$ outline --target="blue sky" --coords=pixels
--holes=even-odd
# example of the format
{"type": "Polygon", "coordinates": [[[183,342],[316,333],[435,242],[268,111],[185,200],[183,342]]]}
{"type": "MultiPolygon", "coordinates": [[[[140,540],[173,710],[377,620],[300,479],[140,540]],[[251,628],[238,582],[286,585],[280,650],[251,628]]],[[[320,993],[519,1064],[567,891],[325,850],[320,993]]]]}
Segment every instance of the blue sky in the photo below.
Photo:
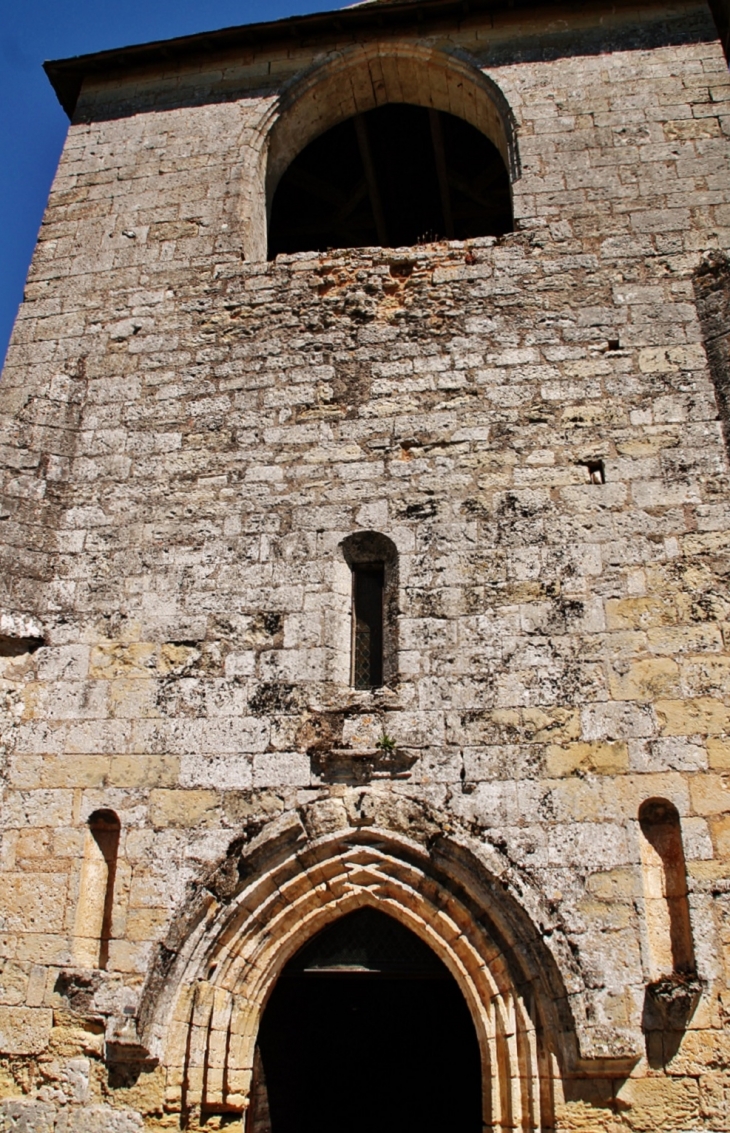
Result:
{"type": "Polygon", "coordinates": [[[0,361],[4,358],[48,193],[69,124],[42,69],[43,61],[229,26],[327,10],[343,6],[335,0],[181,0],[0,0],[0,215],[4,219],[0,229],[0,361]]]}

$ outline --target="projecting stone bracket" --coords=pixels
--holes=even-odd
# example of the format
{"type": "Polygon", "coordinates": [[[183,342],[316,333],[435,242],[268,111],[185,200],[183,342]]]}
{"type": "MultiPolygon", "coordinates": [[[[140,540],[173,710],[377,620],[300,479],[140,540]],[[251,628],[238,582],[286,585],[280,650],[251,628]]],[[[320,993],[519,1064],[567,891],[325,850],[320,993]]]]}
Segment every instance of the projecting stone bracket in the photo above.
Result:
{"type": "Polygon", "coordinates": [[[643,1027],[645,1031],[658,1030],[685,1030],[688,1023],[697,1007],[703,988],[701,981],[694,975],[675,973],[648,984],[646,990],[643,1019],[643,1027]]]}
{"type": "Polygon", "coordinates": [[[149,1053],[141,1043],[137,1032],[136,1017],[125,1014],[121,1016],[113,1016],[108,1019],[106,1031],[106,1046],[107,1052],[114,1050],[121,1057],[127,1059],[141,1056],[146,1058],[149,1053]]]}
{"type": "Polygon", "coordinates": [[[695,974],[673,973],[650,983],[646,989],[643,1008],[642,1025],[645,1035],[647,1058],[652,1068],[665,1067],[678,1051],[689,1023],[696,1010],[703,991],[702,981],[695,974]]]}
{"type": "Polygon", "coordinates": [[[148,1049],[139,1038],[136,1018],[128,1015],[112,1017],[108,1020],[104,1056],[109,1076],[109,1082],[112,1087],[128,1087],[134,1084],[142,1073],[152,1071],[158,1064],[158,1059],[151,1055],[148,1049]]]}
{"type": "Polygon", "coordinates": [[[367,749],[334,748],[324,751],[315,751],[311,753],[312,773],[325,782],[357,784],[378,780],[408,779],[412,768],[419,755],[412,750],[405,750],[395,746],[367,749]]]}

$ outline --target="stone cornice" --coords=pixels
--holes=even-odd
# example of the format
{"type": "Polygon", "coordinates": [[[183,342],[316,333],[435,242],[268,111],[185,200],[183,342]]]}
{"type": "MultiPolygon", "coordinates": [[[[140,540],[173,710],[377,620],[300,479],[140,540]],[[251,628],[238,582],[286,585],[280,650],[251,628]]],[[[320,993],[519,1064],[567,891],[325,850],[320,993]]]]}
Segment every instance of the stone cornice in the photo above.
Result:
{"type": "MultiPolygon", "coordinates": [[[[314,46],[369,32],[400,32],[421,35],[446,23],[452,25],[480,15],[544,9],[583,11],[590,7],[614,9],[625,5],[596,0],[596,4],[566,4],[564,0],[395,0],[382,0],[333,11],[239,26],[162,41],[130,46],[44,63],[44,68],[64,110],[72,118],[84,79],[152,67],[169,67],[227,54],[237,50],[267,47],[283,43],[300,46],[314,46]]],[[[627,9],[667,7],[665,0],[625,0],[627,9]]]]}

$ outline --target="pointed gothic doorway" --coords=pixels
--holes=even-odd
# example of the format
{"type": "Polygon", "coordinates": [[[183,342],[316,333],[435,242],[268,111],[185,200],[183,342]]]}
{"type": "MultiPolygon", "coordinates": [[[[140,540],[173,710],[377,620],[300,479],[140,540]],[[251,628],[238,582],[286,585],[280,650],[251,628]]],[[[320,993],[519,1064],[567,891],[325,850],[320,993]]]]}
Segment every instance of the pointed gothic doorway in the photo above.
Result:
{"type": "Polygon", "coordinates": [[[400,923],[376,909],[364,908],[340,918],[304,946],[286,966],[273,991],[262,1020],[256,1056],[249,1133],[397,1133],[480,1133],[482,1104],[480,1053],[472,1018],[456,981],[428,946],[400,923]]]}

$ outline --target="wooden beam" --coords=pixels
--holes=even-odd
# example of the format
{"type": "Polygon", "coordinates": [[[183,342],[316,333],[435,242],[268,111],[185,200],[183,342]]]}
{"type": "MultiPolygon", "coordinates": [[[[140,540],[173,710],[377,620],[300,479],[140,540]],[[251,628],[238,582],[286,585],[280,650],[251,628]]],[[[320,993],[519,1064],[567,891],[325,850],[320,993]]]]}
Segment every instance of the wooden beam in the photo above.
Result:
{"type": "Polygon", "coordinates": [[[362,226],[344,223],[339,229],[335,230],[320,224],[313,223],[311,224],[298,224],[286,228],[282,227],[277,232],[279,240],[285,242],[295,240],[299,238],[315,239],[324,234],[327,236],[327,247],[347,247],[352,246],[347,244],[338,245],[335,241],[342,238],[348,240],[357,238],[358,244],[354,246],[362,246],[362,226]]]}
{"type": "Polygon", "coordinates": [[[347,204],[348,199],[344,193],[325,181],[310,173],[293,165],[289,169],[286,174],[289,180],[312,195],[341,208],[347,204]]]}
{"type": "Polygon", "coordinates": [[[441,200],[442,211],[445,228],[445,234],[448,239],[454,239],[454,227],[444,143],[441,119],[438,111],[434,109],[429,109],[429,114],[431,133],[441,200]]]}
{"type": "Polygon", "coordinates": [[[363,179],[355,188],[347,200],[334,217],[334,224],[339,225],[345,221],[357,207],[368,195],[368,187],[367,180],[363,179]]]}
{"type": "Polygon", "coordinates": [[[509,184],[506,169],[501,159],[492,163],[484,170],[471,179],[471,183],[476,191],[482,191],[487,190],[493,185],[501,180],[507,184],[509,184]]]}
{"type": "Polygon", "coordinates": [[[360,154],[367,182],[371,205],[379,243],[383,247],[389,247],[386,223],[378,186],[375,169],[372,157],[365,118],[362,114],[354,115],[354,122],[360,154]]]}
{"type": "Polygon", "coordinates": [[[489,210],[494,208],[494,202],[482,193],[475,189],[473,183],[458,175],[452,170],[448,175],[450,184],[460,193],[466,197],[484,208],[489,210]]]}

